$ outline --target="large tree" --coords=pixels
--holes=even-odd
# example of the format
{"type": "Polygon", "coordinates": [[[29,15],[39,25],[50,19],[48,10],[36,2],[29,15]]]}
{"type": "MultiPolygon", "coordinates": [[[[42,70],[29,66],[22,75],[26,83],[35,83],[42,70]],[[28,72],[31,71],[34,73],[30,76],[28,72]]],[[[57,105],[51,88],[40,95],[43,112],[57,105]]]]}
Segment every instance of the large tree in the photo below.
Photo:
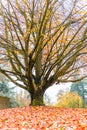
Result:
{"type": "Polygon", "coordinates": [[[86,55],[87,39],[87,13],[85,10],[86,6],[84,3],[80,3],[80,0],[24,0],[5,0],[5,4],[0,0],[0,72],[6,76],[14,83],[18,86],[27,90],[31,93],[32,105],[36,99],[37,104],[40,105],[42,101],[42,97],[44,92],[47,88],[55,83],[64,82],[74,81],[82,79],[84,77],[80,71],[82,67],[86,67],[86,63],[82,64],[81,62],[86,55]],[[78,74],[79,79],[74,79],[73,77],[78,74]]]}

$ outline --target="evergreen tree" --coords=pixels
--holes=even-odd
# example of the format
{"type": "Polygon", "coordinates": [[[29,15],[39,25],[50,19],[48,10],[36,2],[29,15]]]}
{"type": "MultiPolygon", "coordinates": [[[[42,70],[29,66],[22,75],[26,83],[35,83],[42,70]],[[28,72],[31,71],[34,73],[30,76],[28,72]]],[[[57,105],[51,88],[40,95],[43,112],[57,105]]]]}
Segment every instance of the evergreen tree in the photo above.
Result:
{"type": "Polygon", "coordinates": [[[83,80],[82,80],[72,84],[71,87],[70,93],[71,92],[77,92],[79,96],[81,96],[84,102],[84,107],[85,105],[85,101],[86,99],[85,98],[87,94],[87,89],[84,87],[87,86],[87,80],[85,79],[83,80]]]}

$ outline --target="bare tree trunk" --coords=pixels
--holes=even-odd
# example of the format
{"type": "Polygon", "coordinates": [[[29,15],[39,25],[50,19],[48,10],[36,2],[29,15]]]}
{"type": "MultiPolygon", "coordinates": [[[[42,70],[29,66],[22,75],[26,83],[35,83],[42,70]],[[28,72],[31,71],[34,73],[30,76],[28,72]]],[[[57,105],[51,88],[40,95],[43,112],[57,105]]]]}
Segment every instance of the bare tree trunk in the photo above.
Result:
{"type": "Polygon", "coordinates": [[[43,92],[42,94],[41,90],[39,90],[35,91],[35,92],[31,94],[31,105],[34,106],[43,106],[44,105],[43,98],[43,92]]]}

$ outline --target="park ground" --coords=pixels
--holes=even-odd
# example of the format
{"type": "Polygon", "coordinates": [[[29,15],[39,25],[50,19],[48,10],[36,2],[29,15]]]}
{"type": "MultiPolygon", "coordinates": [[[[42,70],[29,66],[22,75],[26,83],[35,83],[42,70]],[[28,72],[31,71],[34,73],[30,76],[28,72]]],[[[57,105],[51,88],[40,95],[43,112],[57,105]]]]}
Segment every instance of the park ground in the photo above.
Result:
{"type": "Polygon", "coordinates": [[[87,130],[87,109],[79,108],[63,108],[40,106],[28,106],[30,107],[15,108],[0,110],[0,130],[87,130]]]}

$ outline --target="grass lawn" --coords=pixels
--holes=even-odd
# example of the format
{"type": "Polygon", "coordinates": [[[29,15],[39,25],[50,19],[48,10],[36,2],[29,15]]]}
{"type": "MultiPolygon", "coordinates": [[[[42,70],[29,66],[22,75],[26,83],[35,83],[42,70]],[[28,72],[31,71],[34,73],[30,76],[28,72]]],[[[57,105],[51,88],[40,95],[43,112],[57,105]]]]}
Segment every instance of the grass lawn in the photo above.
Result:
{"type": "Polygon", "coordinates": [[[0,110],[0,130],[87,130],[87,109],[82,109],[74,108],[76,109],[64,108],[58,108],[42,106],[36,106],[38,107],[29,106],[31,107],[16,108],[0,110]]]}

